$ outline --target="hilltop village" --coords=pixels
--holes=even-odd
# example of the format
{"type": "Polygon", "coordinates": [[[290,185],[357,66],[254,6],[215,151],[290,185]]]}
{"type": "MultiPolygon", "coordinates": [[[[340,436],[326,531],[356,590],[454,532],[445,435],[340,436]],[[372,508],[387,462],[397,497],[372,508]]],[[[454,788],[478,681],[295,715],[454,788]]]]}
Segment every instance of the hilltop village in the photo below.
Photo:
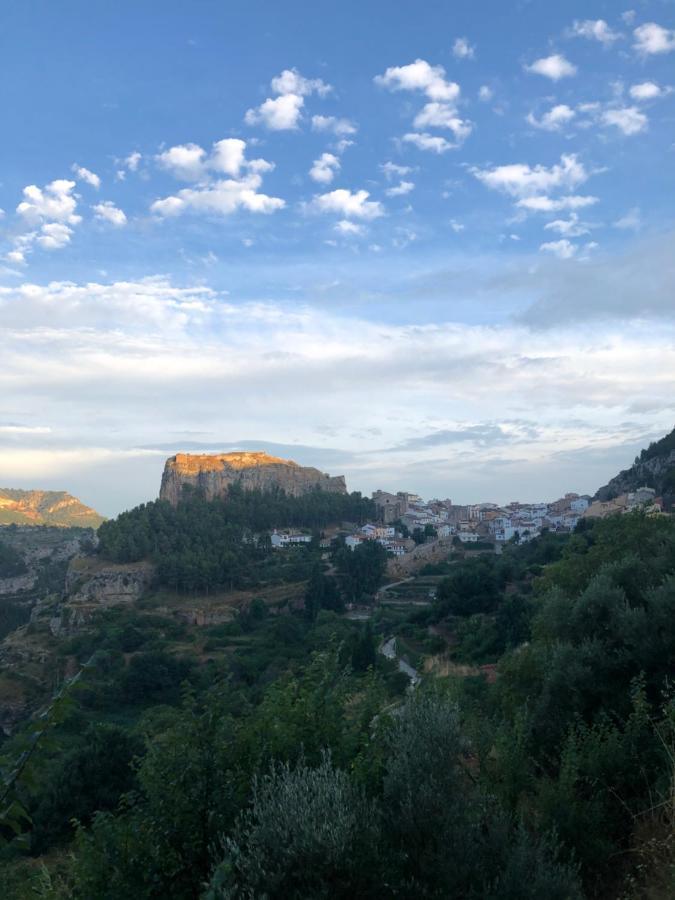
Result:
{"type": "MultiPolygon", "coordinates": [[[[589,495],[570,493],[552,502],[522,503],[515,500],[504,506],[491,502],[463,505],[454,505],[450,499],[425,501],[417,494],[402,491],[394,494],[377,489],[372,495],[377,515],[375,520],[358,527],[345,523],[333,533],[322,538],[322,544],[327,548],[335,537],[342,538],[346,546],[352,550],[364,542],[375,539],[394,557],[400,558],[413,553],[422,545],[467,545],[476,549],[493,549],[498,553],[506,542],[525,543],[539,536],[545,531],[562,534],[571,533],[582,518],[600,518],[641,509],[650,514],[666,513],[666,505],[653,488],[644,486],[608,501],[595,500],[589,495]]],[[[287,531],[275,531],[271,536],[273,549],[281,549],[312,541],[312,534],[287,531]]]]}

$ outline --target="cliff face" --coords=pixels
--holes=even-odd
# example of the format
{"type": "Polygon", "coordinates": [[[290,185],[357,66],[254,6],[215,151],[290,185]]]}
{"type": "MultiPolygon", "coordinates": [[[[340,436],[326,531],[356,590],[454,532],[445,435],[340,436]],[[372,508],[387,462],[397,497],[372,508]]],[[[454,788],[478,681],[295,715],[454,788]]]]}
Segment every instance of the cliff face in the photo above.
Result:
{"type": "Polygon", "coordinates": [[[59,491],[24,490],[0,488],[0,524],[39,525],[47,525],[65,527],[97,528],[104,520],[95,510],[83,504],[76,498],[65,492],[59,491]]]}
{"type": "Polygon", "coordinates": [[[236,453],[195,455],[189,454],[179,454],[166,460],[159,497],[175,505],[181,499],[185,485],[203,492],[205,497],[210,500],[222,496],[232,484],[239,484],[243,489],[267,491],[277,488],[284,490],[288,495],[299,496],[315,489],[345,494],[347,491],[344,476],[330,476],[314,468],[301,466],[292,461],[278,458],[263,452],[234,452],[236,453]]]}
{"type": "Polygon", "coordinates": [[[601,501],[608,501],[628,492],[634,491],[643,486],[654,488],[658,494],[672,497],[675,493],[675,429],[660,440],[652,444],[639,455],[631,467],[622,471],[597,491],[594,499],[601,501]]]}

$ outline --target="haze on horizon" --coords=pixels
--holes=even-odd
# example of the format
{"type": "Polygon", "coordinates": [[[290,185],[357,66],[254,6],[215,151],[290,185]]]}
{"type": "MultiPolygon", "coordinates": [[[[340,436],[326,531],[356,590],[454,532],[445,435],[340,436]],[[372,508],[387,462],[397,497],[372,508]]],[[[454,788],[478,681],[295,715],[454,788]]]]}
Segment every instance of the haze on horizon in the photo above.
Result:
{"type": "Polygon", "coordinates": [[[403,489],[462,502],[551,499],[567,491],[592,492],[675,424],[675,2],[650,0],[623,7],[610,1],[488,0],[394,8],[380,0],[333,7],[292,1],[278,8],[253,0],[243,8],[205,0],[142,5],[34,1],[5,7],[0,35],[4,135],[0,155],[0,486],[68,490],[107,516],[157,495],[164,458],[179,450],[263,449],[347,478],[350,490],[403,489]]]}

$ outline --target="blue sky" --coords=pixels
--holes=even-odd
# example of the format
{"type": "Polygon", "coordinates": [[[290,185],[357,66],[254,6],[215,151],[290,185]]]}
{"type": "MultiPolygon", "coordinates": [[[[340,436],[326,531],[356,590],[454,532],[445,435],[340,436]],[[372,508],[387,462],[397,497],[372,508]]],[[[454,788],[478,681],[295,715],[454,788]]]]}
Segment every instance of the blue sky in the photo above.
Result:
{"type": "Polygon", "coordinates": [[[28,1],[3,7],[0,31],[4,137],[0,149],[0,317],[6,360],[0,368],[0,480],[8,486],[63,487],[111,513],[155,494],[166,451],[263,443],[299,460],[343,472],[356,489],[401,488],[463,500],[550,497],[564,490],[593,490],[650,438],[672,428],[674,414],[675,2],[551,2],[290,3],[53,3],[28,1]]]}

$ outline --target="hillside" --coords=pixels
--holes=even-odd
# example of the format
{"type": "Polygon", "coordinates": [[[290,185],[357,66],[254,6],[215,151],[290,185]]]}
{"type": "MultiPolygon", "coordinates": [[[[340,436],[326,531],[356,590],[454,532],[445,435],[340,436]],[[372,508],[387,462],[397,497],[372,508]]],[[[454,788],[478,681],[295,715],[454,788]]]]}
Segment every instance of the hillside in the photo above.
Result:
{"type": "Polygon", "coordinates": [[[25,525],[46,525],[64,527],[96,528],[105,520],[102,516],[65,491],[24,490],[4,488],[0,488],[0,525],[14,524],[25,525]]]}
{"type": "Polygon", "coordinates": [[[675,496],[675,428],[670,433],[661,439],[650,444],[648,448],[643,449],[630,467],[622,471],[596,492],[595,500],[608,501],[644,486],[654,488],[658,495],[675,496]]]}

